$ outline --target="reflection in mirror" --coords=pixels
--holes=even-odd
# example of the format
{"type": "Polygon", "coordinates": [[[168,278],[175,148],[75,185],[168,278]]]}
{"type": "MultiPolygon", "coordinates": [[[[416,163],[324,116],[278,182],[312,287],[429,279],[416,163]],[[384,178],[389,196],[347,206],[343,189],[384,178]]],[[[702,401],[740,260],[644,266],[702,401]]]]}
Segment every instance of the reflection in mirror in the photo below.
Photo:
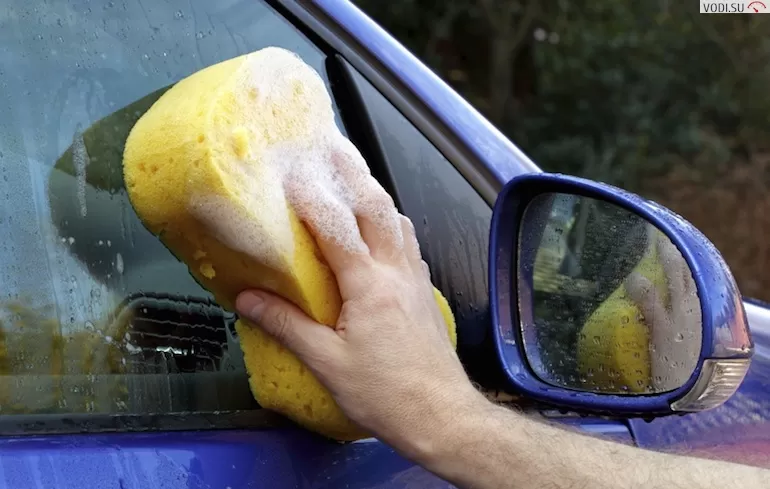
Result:
{"type": "Polygon", "coordinates": [[[537,197],[528,205],[521,223],[518,256],[518,290],[524,351],[534,372],[544,381],[557,386],[591,392],[624,395],[660,393],[675,390],[687,382],[697,365],[702,339],[701,307],[690,268],[676,246],[656,227],[636,214],[610,203],[577,195],[546,193],[537,197]]]}

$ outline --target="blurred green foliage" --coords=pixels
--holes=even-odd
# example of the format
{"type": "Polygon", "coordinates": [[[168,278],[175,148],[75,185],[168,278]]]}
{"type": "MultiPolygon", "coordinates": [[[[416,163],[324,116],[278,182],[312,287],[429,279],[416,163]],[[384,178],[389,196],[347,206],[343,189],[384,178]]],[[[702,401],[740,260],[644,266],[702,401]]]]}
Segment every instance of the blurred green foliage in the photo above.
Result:
{"type": "Polygon", "coordinates": [[[661,0],[354,0],[358,5],[411,50],[491,120],[545,170],[573,174],[622,186],[664,204],[686,217],[716,244],[730,265],[744,295],[770,301],[770,263],[770,166],[770,16],[743,14],[701,15],[696,1],[661,0]]]}
{"type": "Polygon", "coordinates": [[[671,0],[443,0],[358,0],[357,4],[448,81],[504,131],[544,169],[576,174],[641,191],[643,177],[662,175],[674,164],[696,162],[706,174],[716,175],[728,167],[733,157],[749,158],[767,138],[770,115],[770,17],[746,15],[700,15],[696,3],[671,0]]]}

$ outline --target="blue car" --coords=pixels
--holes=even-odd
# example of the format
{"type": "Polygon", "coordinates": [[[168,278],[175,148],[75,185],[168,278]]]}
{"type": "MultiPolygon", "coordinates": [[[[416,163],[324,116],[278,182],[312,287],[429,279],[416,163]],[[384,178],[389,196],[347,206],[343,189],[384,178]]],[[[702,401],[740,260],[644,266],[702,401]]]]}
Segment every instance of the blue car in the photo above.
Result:
{"type": "MultiPolygon", "coordinates": [[[[313,434],[258,406],[249,388],[231,312],[224,311],[134,214],[122,183],[122,149],[132,124],[175,82],[209,65],[268,46],[290,49],[321,74],[331,94],[340,129],[360,150],[375,176],[413,223],[435,284],[448,299],[457,320],[459,354],[470,376],[490,398],[586,433],[653,450],[674,451],[770,468],[770,305],[741,298],[728,268],[707,240],[680,217],[654,203],[606,185],[563,175],[548,175],[421,62],[347,0],[142,0],[34,2],[0,0],[0,250],[0,489],[51,488],[375,488],[452,487],[372,438],[343,444],[313,434]],[[697,320],[672,333],[673,343],[697,348],[668,375],[654,375],[651,361],[640,365],[624,351],[636,348],[642,329],[602,323],[597,315],[643,258],[652,237],[674,243],[680,265],[688,268],[697,320]]],[[[637,352],[653,356],[644,344],[637,352]]]]}

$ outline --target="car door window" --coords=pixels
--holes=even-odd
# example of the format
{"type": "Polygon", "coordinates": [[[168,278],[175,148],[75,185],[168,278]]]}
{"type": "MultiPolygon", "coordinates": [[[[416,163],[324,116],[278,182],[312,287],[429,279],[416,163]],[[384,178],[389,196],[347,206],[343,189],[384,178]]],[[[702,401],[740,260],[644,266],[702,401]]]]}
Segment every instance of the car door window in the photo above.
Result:
{"type": "Polygon", "coordinates": [[[32,2],[0,0],[0,226],[0,284],[0,415],[123,414],[230,411],[256,408],[232,328],[233,316],[221,310],[175,258],[140,223],[127,200],[120,169],[123,140],[134,121],[169,85],[210,64],[267,46],[280,46],[294,51],[326,78],[323,53],[264,2],[255,0],[191,1],[186,0],[150,1],[145,0],[32,2]]]}
{"type": "Polygon", "coordinates": [[[400,211],[413,221],[424,259],[430,267],[433,282],[446,296],[455,314],[459,341],[459,352],[467,370],[474,380],[489,390],[500,388],[503,380],[498,362],[488,360],[495,357],[489,329],[487,267],[489,228],[492,210],[473,187],[438,149],[384,96],[363,76],[344,60],[338,57],[331,64],[333,86],[340,95],[338,101],[344,105],[343,120],[347,123],[349,117],[355,117],[355,128],[351,125],[351,138],[361,150],[369,163],[373,174],[393,196],[400,211]],[[355,100],[346,102],[347,97],[355,100]]]}

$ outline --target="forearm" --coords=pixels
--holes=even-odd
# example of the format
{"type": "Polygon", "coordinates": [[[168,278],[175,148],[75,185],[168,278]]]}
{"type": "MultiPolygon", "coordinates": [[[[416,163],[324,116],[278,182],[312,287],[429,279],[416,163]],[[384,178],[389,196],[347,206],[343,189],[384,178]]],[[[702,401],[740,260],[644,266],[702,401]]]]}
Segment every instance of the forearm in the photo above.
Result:
{"type": "Polygon", "coordinates": [[[464,418],[457,412],[454,425],[449,426],[433,446],[432,453],[423,453],[418,462],[439,476],[463,488],[562,489],[586,488],[595,489],[670,489],[674,487],[686,487],[690,489],[720,489],[724,487],[740,487],[744,489],[765,489],[770,486],[770,471],[745,466],[648,451],[575,433],[539,422],[480,399],[472,412],[464,418]]]}

